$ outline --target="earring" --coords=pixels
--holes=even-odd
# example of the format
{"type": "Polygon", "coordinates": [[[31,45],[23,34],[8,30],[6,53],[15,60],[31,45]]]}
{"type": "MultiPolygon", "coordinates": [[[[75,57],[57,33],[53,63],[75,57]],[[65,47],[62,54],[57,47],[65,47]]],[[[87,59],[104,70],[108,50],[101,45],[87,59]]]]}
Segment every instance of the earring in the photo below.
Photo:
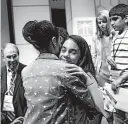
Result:
{"type": "Polygon", "coordinates": [[[31,38],[32,37],[28,36],[28,39],[31,40],[31,38]]]}
{"type": "Polygon", "coordinates": [[[56,44],[53,45],[56,47],[56,44]]]}

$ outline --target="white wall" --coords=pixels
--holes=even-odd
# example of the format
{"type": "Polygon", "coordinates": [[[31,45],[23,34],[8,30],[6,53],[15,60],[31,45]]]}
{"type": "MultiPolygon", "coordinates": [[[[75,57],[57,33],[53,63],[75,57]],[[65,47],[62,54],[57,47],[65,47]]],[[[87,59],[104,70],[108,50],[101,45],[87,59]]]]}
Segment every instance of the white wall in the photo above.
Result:
{"type": "Polygon", "coordinates": [[[74,34],[79,35],[85,38],[89,45],[92,46],[92,36],[95,32],[95,11],[94,0],[67,0],[65,1],[66,15],[67,27],[69,34],[74,34]],[[91,35],[87,36],[89,35],[84,35],[82,34],[86,34],[84,30],[86,29],[83,27],[87,25],[83,25],[82,23],[82,25],[79,23],[77,23],[79,20],[82,21],[89,19],[90,18],[92,22],[94,22],[92,26],[92,31],[91,35]]]}
{"type": "Polygon", "coordinates": [[[30,6],[35,5],[33,6],[42,5],[49,5],[49,1],[47,0],[12,0],[13,2],[13,6],[20,6],[18,7],[23,6],[27,5],[30,6]]]}
{"type": "Polygon", "coordinates": [[[72,17],[90,17],[95,16],[95,11],[94,0],[71,0],[72,13],[72,17]]]}
{"type": "Polygon", "coordinates": [[[15,39],[17,45],[20,51],[20,62],[25,63],[23,64],[28,64],[35,60],[39,53],[35,50],[35,48],[27,42],[25,41],[22,35],[22,29],[25,24],[29,21],[38,20],[38,21],[43,20],[49,20],[50,22],[50,13],[49,0],[13,0],[13,9],[14,23],[15,39]]]}
{"type": "Polygon", "coordinates": [[[102,10],[105,9],[109,10],[114,6],[115,6],[120,3],[123,3],[128,5],[128,0],[95,0],[96,13],[97,13],[102,10]]]}

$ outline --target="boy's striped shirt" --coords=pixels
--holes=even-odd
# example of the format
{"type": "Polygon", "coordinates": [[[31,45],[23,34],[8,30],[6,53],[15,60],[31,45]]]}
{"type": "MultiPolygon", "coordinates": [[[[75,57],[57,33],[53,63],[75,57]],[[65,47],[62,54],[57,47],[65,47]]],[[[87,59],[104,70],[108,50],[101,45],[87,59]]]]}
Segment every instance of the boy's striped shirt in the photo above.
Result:
{"type": "Polygon", "coordinates": [[[117,37],[114,41],[112,45],[111,55],[116,63],[117,64],[117,68],[118,70],[122,70],[128,68],[128,30],[126,30],[122,35],[117,37]]]}

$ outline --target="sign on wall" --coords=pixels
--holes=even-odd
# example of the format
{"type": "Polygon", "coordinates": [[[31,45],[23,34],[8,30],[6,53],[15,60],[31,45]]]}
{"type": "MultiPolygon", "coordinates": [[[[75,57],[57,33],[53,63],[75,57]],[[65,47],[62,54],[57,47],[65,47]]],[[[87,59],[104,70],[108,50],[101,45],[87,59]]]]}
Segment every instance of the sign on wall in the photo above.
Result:
{"type": "Polygon", "coordinates": [[[91,50],[92,46],[92,36],[95,34],[96,30],[96,21],[95,17],[86,17],[88,18],[84,17],[80,17],[82,18],[76,17],[78,18],[74,18],[73,21],[73,34],[79,35],[83,37],[87,42],[91,50]]]}

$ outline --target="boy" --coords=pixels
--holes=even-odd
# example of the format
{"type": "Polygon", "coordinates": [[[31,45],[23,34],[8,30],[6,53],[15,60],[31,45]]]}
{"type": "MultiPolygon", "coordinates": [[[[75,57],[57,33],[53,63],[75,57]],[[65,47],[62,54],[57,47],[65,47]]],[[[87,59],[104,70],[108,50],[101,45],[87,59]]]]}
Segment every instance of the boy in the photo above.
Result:
{"type": "MultiPolygon", "coordinates": [[[[112,81],[113,81],[119,77],[122,70],[124,70],[128,71],[128,5],[122,4],[118,4],[118,5],[112,8],[109,13],[110,19],[111,24],[114,30],[117,31],[117,36],[116,34],[113,38],[112,44],[111,57],[109,56],[107,59],[108,63],[110,64],[111,68],[112,81]]],[[[116,113],[114,115],[114,124],[124,124],[125,116],[123,111],[117,110],[116,109],[116,113]]]]}
{"type": "Polygon", "coordinates": [[[111,24],[111,25],[114,29],[114,30],[118,32],[118,34],[113,37],[112,45],[111,56],[112,57],[108,57],[108,62],[111,66],[111,70],[117,70],[120,72],[117,74],[120,74],[121,70],[128,68],[128,5],[122,4],[118,4],[118,5],[112,8],[109,13],[111,24]]]}

